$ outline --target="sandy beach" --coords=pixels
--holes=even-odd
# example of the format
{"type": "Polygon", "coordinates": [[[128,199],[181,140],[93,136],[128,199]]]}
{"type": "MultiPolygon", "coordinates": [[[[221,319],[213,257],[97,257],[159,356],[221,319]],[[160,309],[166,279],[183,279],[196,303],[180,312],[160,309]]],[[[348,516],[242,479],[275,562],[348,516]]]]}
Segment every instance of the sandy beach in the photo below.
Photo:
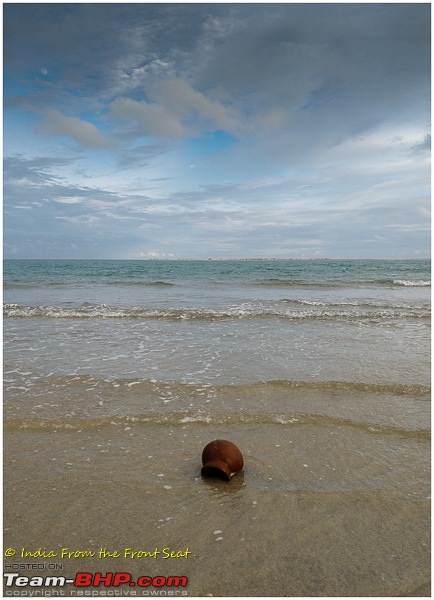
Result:
{"type": "Polygon", "coordinates": [[[431,384],[432,374],[431,213],[432,16],[429,2],[304,3],[226,2],[11,2],[3,3],[4,70],[3,249],[3,598],[316,598],[431,597],[431,384]],[[234,443],[242,454],[242,469],[226,464],[228,479],[216,477],[216,463],[202,469],[203,448],[217,439],[234,443]]]}
{"type": "MultiPolygon", "coordinates": [[[[54,574],[74,578],[78,572],[128,572],[134,580],[141,576],[188,576],[187,595],[191,596],[429,596],[430,548],[428,461],[424,456],[429,440],[417,435],[408,439],[391,435],[385,441],[369,431],[346,430],[338,426],[279,426],[214,428],[196,424],[179,427],[133,428],[133,436],[113,425],[99,431],[41,432],[6,430],[5,547],[34,552],[39,549],[59,555],[45,559],[5,559],[6,573],[13,563],[59,564],[63,567],[54,574]],[[206,441],[225,436],[237,441],[245,454],[245,470],[228,482],[200,477],[200,452],[206,441]],[[381,452],[389,455],[390,465],[379,465],[376,456],[381,452]],[[412,474],[414,470],[427,472],[425,484],[412,474]],[[134,551],[152,552],[157,555],[131,558],[134,551]],[[340,438],[339,451],[331,451],[331,441],[340,438]],[[398,478],[400,483],[392,492],[389,485],[398,478]],[[106,557],[105,552],[118,553],[120,557],[106,557]],[[96,556],[75,556],[78,551],[96,556]],[[168,558],[169,549],[179,556],[168,558]]],[[[54,573],[48,570],[20,573],[31,576],[54,573]]],[[[150,594],[153,588],[135,589],[137,595],[150,594]]],[[[116,589],[132,590],[127,585],[116,589]]]]}
{"type": "Polygon", "coordinates": [[[4,411],[4,563],[6,596],[131,596],[252,597],[379,596],[430,596],[430,296],[428,263],[418,262],[260,261],[184,263],[98,262],[19,263],[11,264],[5,300],[4,411]],[[231,481],[201,478],[201,453],[207,443],[218,438],[229,439],[242,450],[245,466],[231,481]],[[44,577],[64,577],[62,586],[44,577]]]}

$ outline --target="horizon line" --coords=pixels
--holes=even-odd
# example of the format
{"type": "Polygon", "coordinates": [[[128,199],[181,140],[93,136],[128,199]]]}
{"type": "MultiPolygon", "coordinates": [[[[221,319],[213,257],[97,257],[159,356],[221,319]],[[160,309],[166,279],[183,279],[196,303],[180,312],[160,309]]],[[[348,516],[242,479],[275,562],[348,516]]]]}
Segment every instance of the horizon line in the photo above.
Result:
{"type": "Polygon", "coordinates": [[[365,257],[352,258],[342,257],[305,257],[301,258],[287,257],[283,258],[269,257],[244,257],[200,258],[175,258],[153,257],[129,258],[96,258],[50,257],[39,258],[31,257],[3,257],[3,261],[8,260],[69,260],[110,261],[136,261],[153,262],[158,261],[165,262],[199,261],[210,262],[215,261],[219,262],[226,261],[312,261],[331,260],[352,261],[363,260],[367,261],[386,260],[431,260],[431,256],[425,257],[377,257],[373,258],[365,257]]]}

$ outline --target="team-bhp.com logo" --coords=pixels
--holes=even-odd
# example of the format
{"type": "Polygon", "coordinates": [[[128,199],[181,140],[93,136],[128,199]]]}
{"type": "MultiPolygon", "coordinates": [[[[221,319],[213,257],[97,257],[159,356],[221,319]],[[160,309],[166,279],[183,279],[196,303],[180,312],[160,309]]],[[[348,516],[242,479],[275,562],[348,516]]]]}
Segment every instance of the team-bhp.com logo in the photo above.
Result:
{"type": "Polygon", "coordinates": [[[66,585],[73,585],[80,588],[105,586],[106,587],[118,587],[124,585],[131,587],[137,586],[141,588],[152,587],[160,588],[164,586],[169,587],[186,587],[188,582],[188,578],[184,576],[139,576],[135,581],[130,573],[124,572],[109,572],[103,575],[100,571],[93,574],[88,572],[80,572],[76,574],[75,579],[68,579],[62,576],[49,576],[43,577],[39,576],[29,577],[24,576],[18,573],[4,573],[5,587],[13,587],[11,586],[24,587],[28,586],[35,587],[62,587],[66,585]]]}

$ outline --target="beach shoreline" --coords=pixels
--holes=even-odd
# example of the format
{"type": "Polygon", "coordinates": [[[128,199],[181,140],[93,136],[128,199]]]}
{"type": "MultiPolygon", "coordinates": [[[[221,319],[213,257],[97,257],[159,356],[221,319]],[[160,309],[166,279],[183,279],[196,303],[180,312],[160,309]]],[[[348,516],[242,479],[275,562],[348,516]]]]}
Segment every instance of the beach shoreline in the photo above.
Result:
{"type": "MultiPolygon", "coordinates": [[[[30,576],[62,576],[73,581],[78,573],[129,573],[132,581],[119,585],[47,587],[47,591],[114,595],[263,596],[430,596],[430,272],[428,262],[256,261],[212,262],[118,261],[7,261],[5,265],[4,348],[4,521],[5,572],[30,576]],[[219,438],[232,440],[244,454],[244,470],[229,482],[201,477],[201,453],[208,442],[219,438]],[[188,578],[186,586],[164,586],[170,576],[188,578]],[[140,577],[158,577],[156,586],[128,585],[141,581],[140,577]]],[[[16,585],[12,576],[4,580],[4,594],[23,595],[32,587],[16,585]]]]}

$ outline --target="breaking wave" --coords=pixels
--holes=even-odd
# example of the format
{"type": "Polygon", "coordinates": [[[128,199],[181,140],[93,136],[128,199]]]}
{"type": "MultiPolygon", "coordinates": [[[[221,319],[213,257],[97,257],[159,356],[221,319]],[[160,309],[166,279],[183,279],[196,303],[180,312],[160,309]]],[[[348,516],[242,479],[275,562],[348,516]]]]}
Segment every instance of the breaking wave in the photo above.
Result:
{"type": "Polygon", "coordinates": [[[375,287],[393,287],[397,286],[416,287],[427,287],[431,286],[431,281],[426,279],[409,280],[403,279],[368,279],[362,280],[352,279],[344,280],[310,281],[294,279],[273,278],[267,279],[259,279],[254,282],[254,285],[262,287],[305,288],[352,288],[375,287]]]}
{"type": "Polygon", "coordinates": [[[33,417],[8,419],[4,421],[4,429],[10,431],[25,429],[35,431],[78,431],[99,429],[113,426],[128,430],[134,427],[153,427],[162,425],[175,427],[190,424],[209,425],[213,427],[241,425],[279,425],[285,427],[313,426],[330,427],[346,427],[359,429],[377,435],[400,435],[421,440],[430,440],[430,429],[411,429],[397,426],[366,422],[334,416],[304,413],[252,413],[246,412],[210,414],[204,411],[186,411],[175,413],[150,413],[146,415],[122,415],[103,417],[61,417],[50,419],[33,417]]]}
{"type": "Polygon", "coordinates": [[[429,280],[403,280],[397,279],[399,280],[393,280],[393,284],[401,286],[410,287],[430,287],[431,285],[431,281],[429,280]]]}
{"type": "Polygon", "coordinates": [[[366,304],[368,303],[330,303],[310,301],[282,300],[272,304],[244,304],[237,306],[221,308],[198,308],[194,307],[172,308],[136,307],[99,305],[84,303],[78,307],[40,306],[28,306],[20,304],[5,304],[3,314],[5,318],[37,318],[60,319],[149,319],[186,320],[210,320],[260,318],[274,318],[300,320],[311,319],[321,319],[325,320],[334,319],[345,320],[358,319],[411,318],[426,318],[430,316],[429,306],[366,304]]]}

